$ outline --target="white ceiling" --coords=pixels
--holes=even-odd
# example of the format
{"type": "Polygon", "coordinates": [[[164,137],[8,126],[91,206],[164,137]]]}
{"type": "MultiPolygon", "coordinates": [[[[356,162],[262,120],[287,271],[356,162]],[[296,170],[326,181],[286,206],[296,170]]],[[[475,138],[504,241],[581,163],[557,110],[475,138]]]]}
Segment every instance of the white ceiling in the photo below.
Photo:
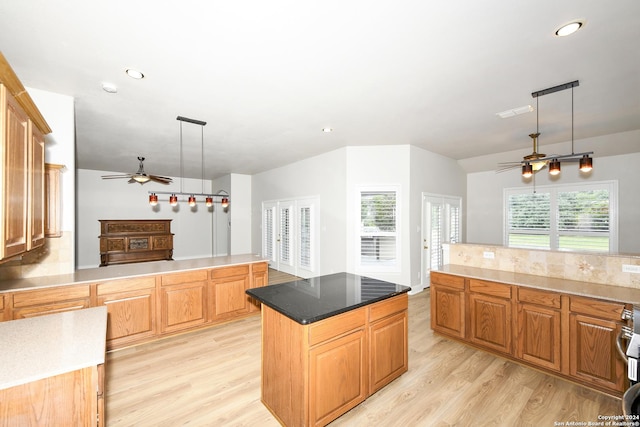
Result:
{"type": "MultiPolygon", "coordinates": [[[[536,112],[501,120],[495,113],[537,102],[530,93],[577,79],[581,84],[574,89],[576,153],[581,139],[640,129],[640,0],[540,0],[536,1],[490,0],[430,1],[416,0],[230,1],[208,0],[157,1],[127,0],[13,0],[0,3],[0,48],[25,86],[75,97],[77,168],[135,173],[139,154],[146,157],[146,173],[180,177],[179,115],[204,121],[204,172],[201,165],[201,127],[187,124],[183,126],[184,176],[210,178],[231,172],[253,174],[348,145],[410,144],[457,160],[518,150],[531,152],[530,134],[536,129],[536,112]],[[585,19],[586,25],[573,36],[561,38],[553,34],[560,25],[576,19],[585,19]],[[133,80],[123,72],[129,66],[144,72],[144,80],[133,80]],[[109,94],[101,89],[102,81],[117,85],[118,94],[109,94]],[[333,133],[322,133],[324,127],[334,128],[333,133]]],[[[540,145],[571,141],[571,89],[539,98],[540,145]]]]}

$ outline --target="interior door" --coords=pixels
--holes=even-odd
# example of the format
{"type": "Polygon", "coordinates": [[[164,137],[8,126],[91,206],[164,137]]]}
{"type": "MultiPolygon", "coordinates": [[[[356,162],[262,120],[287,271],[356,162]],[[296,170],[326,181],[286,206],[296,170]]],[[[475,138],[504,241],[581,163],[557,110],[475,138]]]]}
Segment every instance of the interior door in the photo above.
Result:
{"type": "Polygon", "coordinates": [[[445,243],[455,243],[460,241],[460,230],[461,198],[453,196],[447,196],[423,194],[423,204],[422,249],[422,287],[429,287],[429,272],[433,270],[439,270],[444,263],[442,245],[445,243]]]}

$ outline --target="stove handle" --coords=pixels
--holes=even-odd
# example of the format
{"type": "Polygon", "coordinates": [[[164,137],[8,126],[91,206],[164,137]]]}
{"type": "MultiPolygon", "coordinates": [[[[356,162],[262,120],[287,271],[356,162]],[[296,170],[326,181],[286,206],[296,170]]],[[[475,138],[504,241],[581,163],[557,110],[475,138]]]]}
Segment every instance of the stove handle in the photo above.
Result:
{"type": "Polygon", "coordinates": [[[632,336],[632,329],[627,326],[622,326],[617,336],[616,341],[616,348],[621,358],[627,363],[628,359],[626,352],[623,348],[622,339],[630,340],[632,336]]]}

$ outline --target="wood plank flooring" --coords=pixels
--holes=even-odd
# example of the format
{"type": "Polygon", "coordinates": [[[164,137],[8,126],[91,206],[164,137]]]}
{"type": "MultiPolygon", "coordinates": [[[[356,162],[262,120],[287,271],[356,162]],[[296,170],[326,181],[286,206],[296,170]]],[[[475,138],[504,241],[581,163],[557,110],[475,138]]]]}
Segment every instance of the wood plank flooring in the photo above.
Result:
{"type": "MultiPolygon", "coordinates": [[[[429,326],[429,290],[409,297],[409,371],[360,405],[333,422],[332,426],[554,426],[571,421],[596,422],[599,415],[618,415],[622,413],[620,400],[545,374],[433,334],[429,326]]],[[[260,402],[260,316],[109,353],[107,357],[106,402],[107,426],[254,426],[267,427],[280,425],[260,402]]]]}

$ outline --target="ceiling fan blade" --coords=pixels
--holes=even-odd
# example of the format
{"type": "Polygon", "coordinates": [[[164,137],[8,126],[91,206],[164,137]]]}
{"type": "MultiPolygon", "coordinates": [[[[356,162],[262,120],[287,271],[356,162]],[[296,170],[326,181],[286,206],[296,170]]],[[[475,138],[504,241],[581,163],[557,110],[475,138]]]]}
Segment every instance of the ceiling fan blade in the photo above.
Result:
{"type": "Polygon", "coordinates": [[[103,180],[104,179],[116,179],[127,178],[131,178],[131,175],[129,174],[120,174],[116,175],[105,175],[101,176],[103,180]]]}
{"type": "Polygon", "coordinates": [[[516,169],[520,167],[520,166],[519,162],[518,164],[510,166],[505,166],[501,167],[496,170],[496,173],[499,173],[511,170],[516,169]]]}
{"type": "Polygon", "coordinates": [[[169,184],[172,182],[172,178],[160,176],[152,175],[148,175],[152,181],[157,182],[163,184],[169,184]]]}
{"type": "Polygon", "coordinates": [[[501,162],[497,164],[500,165],[514,165],[512,166],[519,165],[520,165],[524,162],[518,161],[520,162],[501,162]]]}

